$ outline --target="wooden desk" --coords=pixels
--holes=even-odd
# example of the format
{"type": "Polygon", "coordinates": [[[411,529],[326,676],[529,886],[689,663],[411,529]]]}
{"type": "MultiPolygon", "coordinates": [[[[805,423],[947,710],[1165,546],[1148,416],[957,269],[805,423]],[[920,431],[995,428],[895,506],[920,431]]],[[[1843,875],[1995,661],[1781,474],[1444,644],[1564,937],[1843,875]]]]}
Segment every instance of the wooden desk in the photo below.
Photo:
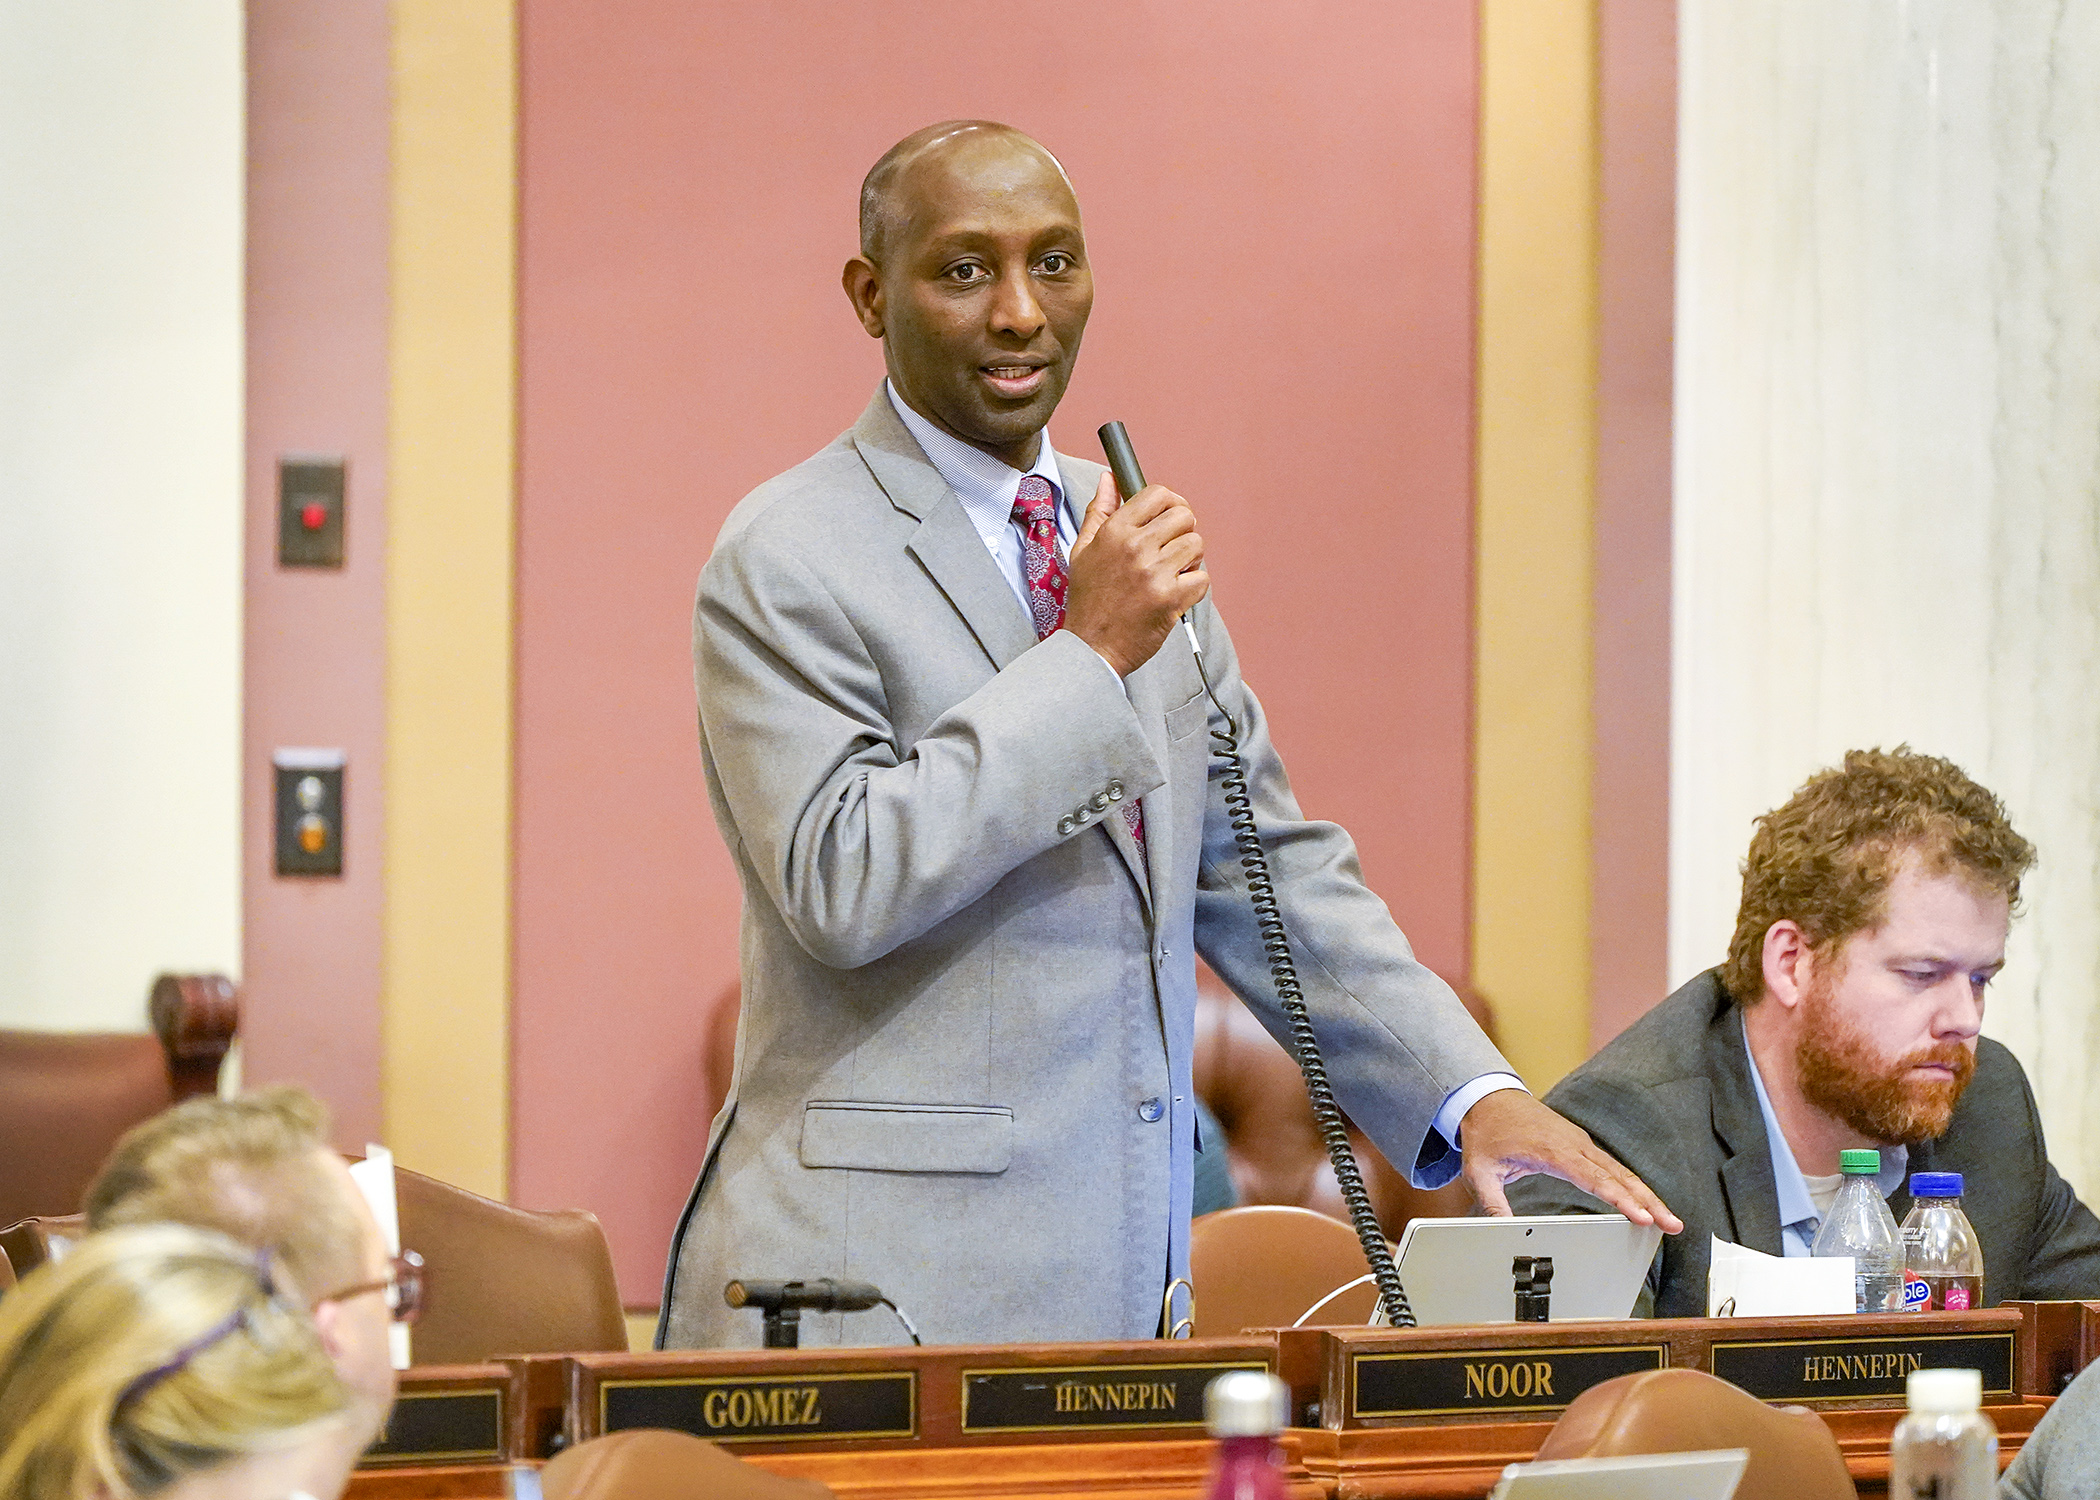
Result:
{"type": "MultiPolygon", "coordinates": [[[[1336,1500],[1406,1497],[1410,1500],[1477,1500],[1490,1490],[1507,1464],[1531,1460],[1553,1425],[1550,1420],[1401,1426],[1335,1431],[1325,1429],[1296,1431],[1307,1472],[1336,1500]]],[[[1863,1499],[1887,1494],[1890,1440],[1901,1409],[1823,1412],[1863,1499]]],[[[1989,1406],[1988,1413],[1999,1431],[2001,1463],[2009,1463],[2047,1408],[2047,1401],[2020,1401],[1989,1406]]]]}
{"type": "MultiPolygon", "coordinates": [[[[409,1371],[403,1381],[405,1403],[444,1401],[486,1426],[490,1394],[501,1404],[501,1453],[475,1463],[405,1453],[356,1475],[348,1493],[357,1500],[489,1500],[510,1493],[506,1465],[539,1463],[561,1446],[628,1425],[684,1426],[770,1471],[823,1481],[848,1500],[960,1500],[967,1496],[1157,1500],[1200,1493],[1212,1450],[1201,1429],[1201,1388],[1219,1369],[1251,1364],[1276,1369],[1291,1388],[1299,1425],[1284,1436],[1294,1497],[1482,1497],[1509,1463],[1530,1459],[1569,1400],[1628,1361],[1716,1370],[1768,1399],[1812,1404],[1830,1426],[1864,1497],[1885,1493],[1890,1435],[1901,1416],[1903,1375],[1919,1363],[1982,1363],[2004,1460],[2016,1453],[2067,1377],[2100,1355],[2100,1304],[2023,1304],[1975,1313],[1860,1318],[1669,1320],[1417,1330],[1301,1329],[1225,1340],[914,1349],[694,1352],[539,1356],[492,1365],[409,1371]],[[1943,1358],[1911,1357],[1936,1340],[1943,1358]]],[[[444,1439],[424,1403],[418,1429],[444,1439]]]]}

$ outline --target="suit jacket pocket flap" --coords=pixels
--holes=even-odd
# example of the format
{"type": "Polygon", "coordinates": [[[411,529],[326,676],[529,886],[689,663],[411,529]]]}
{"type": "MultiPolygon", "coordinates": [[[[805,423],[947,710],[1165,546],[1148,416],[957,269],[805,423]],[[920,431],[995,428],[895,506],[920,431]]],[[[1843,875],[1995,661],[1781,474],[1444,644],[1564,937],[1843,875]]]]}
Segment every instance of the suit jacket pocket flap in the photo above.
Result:
{"type": "Polygon", "coordinates": [[[1180,706],[1167,712],[1165,718],[1168,737],[1173,741],[1183,740],[1206,725],[1210,705],[1206,694],[1199,692],[1196,696],[1180,706]]]}
{"type": "Polygon", "coordinates": [[[799,1158],[805,1167],[908,1172],[998,1174],[1007,1170],[1012,1154],[1013,1116],[1011,1108],[996,1106],[890,1103],[849,1101],[811,1101],[805,1107],[799,1158]]]}

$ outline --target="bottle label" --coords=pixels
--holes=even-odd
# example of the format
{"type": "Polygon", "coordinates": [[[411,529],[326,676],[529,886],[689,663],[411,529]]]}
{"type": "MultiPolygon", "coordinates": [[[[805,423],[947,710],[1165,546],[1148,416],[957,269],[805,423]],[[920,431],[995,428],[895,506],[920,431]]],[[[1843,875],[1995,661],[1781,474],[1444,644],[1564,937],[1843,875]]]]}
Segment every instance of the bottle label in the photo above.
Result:
{"type": "Polygon", "coordinates": [[[1962,1311],[1971,1310],[1981,1305],[1982,1277],[1911,1272],[1906,1283],[1906,1311],[1962,1311]],[[1914,1295],[1921,1295],[1923,1300],[1913,1305],[1910,1299],[1914,1295]]]}

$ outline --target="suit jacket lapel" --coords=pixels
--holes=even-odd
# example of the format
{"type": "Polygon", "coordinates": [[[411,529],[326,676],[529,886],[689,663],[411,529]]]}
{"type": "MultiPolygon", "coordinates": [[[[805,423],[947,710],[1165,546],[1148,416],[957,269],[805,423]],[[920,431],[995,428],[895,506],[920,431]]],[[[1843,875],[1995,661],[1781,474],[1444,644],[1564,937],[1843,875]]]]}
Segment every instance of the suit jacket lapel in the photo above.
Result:
{"type": "Polygon", "coordinates": [[[1032,625],[959,502],[897,416],[881,386],[852,431],[854,444],[877,482],[896,508],[921,522],[908,546],[969,626],[995,667],[1003,668],[1035,643],[1032,625]]]}
{"type": "MultiPolygon", "coordinates": [[[[1122,804],[1114,802],[1100,823],[1128,868],[1149,918],[1154,905],[1148,866],[1148,856],[1141,854],[1121,811],[1122,804]]],[[[1164,815],[1167,789],[1163,787],[1146,796],[1145,801],[1160,803],[1158,811],[1164,815]]],[[[1151,820],[1148,816],[1148,846],[1151,841],[1151,820]]],[[[1148,731],[1151,725],[1148,718],[1145,722],[1148,731]]],[[[1155,854],[1149,857],[1155,860],[1160,856],[1155,854]]],[[[1163,820],[1159,827],[1164,830],[1165,825],[1163,820]]]]}
{"type": "Polygon", "coordinates": [[[1781,1226],[1777,1217],[1777,1197],[1768,1138],[1750,1072],[1747,1044],[1735,1006],[1722,990],[1705,1042],[1706,1072],[1712,1093],[1713,1127],[1726,1155],[1720,1174],[1737,1244],[1772,1255],[1782,1254],[1781,1226]]]}
{"type": "MultiPolygon", "coordinates": [[[[854,444],[877,482],[896,508],[921,522],[908,546],[974,633],[995,668],[1002,669],[1037,643],[1032,623],[959,502],[898,417],[880,385],[852,433],[854,444]]],[[[1127,866],[1149,915],[1153,904],[1146,867],[1116,803],[1099,823],[1127,866]]],[[[1144,725],[1156,746],[1163,737],[1150,715],[1144,725]]],[[[1060,472],[1070,493],[1074,475],[1067,467],[1060,472]]]]}

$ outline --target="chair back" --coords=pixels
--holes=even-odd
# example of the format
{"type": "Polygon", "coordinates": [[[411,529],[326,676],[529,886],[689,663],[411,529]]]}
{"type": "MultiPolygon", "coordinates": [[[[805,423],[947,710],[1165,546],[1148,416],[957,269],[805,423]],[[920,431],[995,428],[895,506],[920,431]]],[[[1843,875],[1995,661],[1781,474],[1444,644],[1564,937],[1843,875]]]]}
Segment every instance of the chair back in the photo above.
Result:
{"type": "Polygon", "coordinates": [[[395,1175],[402,1244],[424,1257],[427,1282],[424,1311],[413,1333],[412,1348],[417,1365],[473,1363],[503,1355],[627,1350],[626,1327],[607,1240],[596,1216],[579,1210],[544,1212],[519,1209],[399,1167],[395,1175]]]}
{"type": "Polygon", "coordinates": [[[1857,1500],[1857,1491],[1833,1434],[1819,1416],[1803,1408],[1776,1408],[1703,1371],[1677,1368],[1614,1378],[1586,1391],[1563,1413],[1536,1455],[1539,1461],[1739,1448],[1749,1449],[1750,1457],[1735,1500],[1857,1500]]]}
{"type": "Polygon", "coordinates": [[[0,1225],[31,1217],[73,1214],[81,1207],[85,1190],[118,1138],[128,1129],[190,1094],[210,1091],[237,1028],[238,1008],[234,987],[223,976],[159,976],[147,1003],[153,1034],[94,1034],[0,1031],[0,1225]]]}
{"type": "Polygon", "coordinates": [[[0,1294],[11,1288],[17,1283],[10,1259],[4,1250],[0,1250],[0,1294]]]}
{"type": "MultiPolygon", "coordinates": [[[[1193,1334],[1198,1337],[1231,1336],[1250,1328],[1289,1326],[1330,1292],[1369,1272],[1362,1248],[1350,1226],[1309,1209],[1277,1205],[1260,1205],[1223,1210],[1194,1220],[1190,1244],[1190,1278],[1194,1291],[1193,1334]]],[[[1312,1326],[1364,1324],[1376,1305],[1376,1289],[1368,1283],[1336,1297],[1311,1319],[1312,1326]]]]}
{"type": "Polygon", "coordinates": [[[56,1217],[31,1217],[0,1228],[0,1252],[6,1255],[16,1277],[25,1276],[49,1260],[55,1259],[87,1232],[84,1215],[76,1215],[56,1217]]]}
{"type": "MultiPolygon", "coordinates": [[[[1222,1125],[1232,1178],[1242,1204],[1284,1204],[1308,1208],[1346,1222],[1348,1214],[1295,1057],[1266,1031],[1250,1010],[1205,971],[1199,971],[1193,1082],[1199,1096],[1222,1125]]],[[[1350,1141],[1380,1225],[1389,1239],[1397,1239],[1412,1218],[1461,1216],[1473,1212],[1473,1197],[1461,1179],[1435,1190],[1416,1188],[1351,1124],[1350,1141]]],[[[1492,1020],[1484,1000],[1460,986],[1459,997],[1492,1038],[1492,1020]]]]}
{"type": "Polygon", "coordinates": [[[542,1500],[828,1500],[835,1491],[816,1481],[781,1477],[738,1459],[713,1444],[683,1432],[637,1428],[605,1435],[568,1447],[545,1465],[539,1474],[542,1500]]]}

